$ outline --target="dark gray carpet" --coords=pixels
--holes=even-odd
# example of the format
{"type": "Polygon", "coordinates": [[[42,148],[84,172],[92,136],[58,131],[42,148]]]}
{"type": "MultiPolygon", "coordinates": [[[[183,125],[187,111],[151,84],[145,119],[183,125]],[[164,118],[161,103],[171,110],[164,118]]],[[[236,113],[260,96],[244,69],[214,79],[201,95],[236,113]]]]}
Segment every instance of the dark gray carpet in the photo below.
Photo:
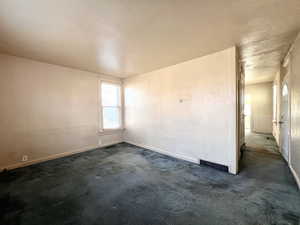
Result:
{"type": "Polygon", "coordinates": [[[246,146],[247,146],[249,150],[253,150],[258,151],[263,150],[267,151],[271,153],[280,154],[279,151],[275,138],[271,134],[253,133],[252,133],[248,131],[248,132],[245,133],[245,138],[246,146]]]}
{"type": "Polygon", "coordinates": [[[120,144],[109,148],[95,150],[23,168],[0,174],[0,225],[7,225],[107,225],[232,225],[285,225],[289,224],[298,225],[300,220],[300,195],[288,167],[279,155],[262,152],[246,151],[242,162],[242,171],[239,175],[235,176],[206,167],[171,158],[157,153],[126,144],[120,144]]]}

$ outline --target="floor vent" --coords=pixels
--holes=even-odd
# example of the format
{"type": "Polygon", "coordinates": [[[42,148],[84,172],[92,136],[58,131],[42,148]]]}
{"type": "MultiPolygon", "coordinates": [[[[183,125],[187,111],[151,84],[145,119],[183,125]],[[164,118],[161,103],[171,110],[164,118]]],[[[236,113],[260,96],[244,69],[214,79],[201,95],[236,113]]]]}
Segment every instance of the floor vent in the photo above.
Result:
{"type": "Polygon", "coordinates": [[[219,164],[203,160],[200,160],[200,165],[208,166],[213,168],[224,172],[228,172],[228,166],[226,166],[219,164]]]}
{"type": "Polygon", "coordinates": [[[106,149],[114,148],[116,145],[117,144],[112,144],[114,145],[110,145],[103,147],[106,149]]]}

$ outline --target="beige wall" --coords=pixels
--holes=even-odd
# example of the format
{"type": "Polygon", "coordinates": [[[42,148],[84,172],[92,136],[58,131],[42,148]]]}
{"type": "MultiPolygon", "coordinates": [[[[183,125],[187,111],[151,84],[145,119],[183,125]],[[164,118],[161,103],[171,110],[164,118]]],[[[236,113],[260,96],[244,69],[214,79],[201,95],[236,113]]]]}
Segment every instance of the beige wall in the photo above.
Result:
{"type": "Polygon", "coordinates": [[[290,159],[290,163],[293,171],[297,180],[300,189],[300,36],[298,36],[293,50],[291,54],[291,72],[290,76],[291,98],[291,140],[290,159]]]}
{"type": "Polygon", "coordinates": [[[152,72],[129,78],[124,80],[125,96],[125,127],[124,140],[128,142],[149,148],[167,154],[198,163],[200,159],[229,166],[230,173],[237,173],[237,142],[236,105],[237,101],[236,97],[236,50],[234,47],[223,51],[152,72]]]}
{"type": "Polygon", "coordinates": [[[250,85],[247,85],[246,88],[245,94],[249,96],[250,96],[251,102],[251,131],[255,132],[266,133],[272,133],[273,129],[272,120],[273,122],[273,82],[265,82],[267,83],[262,83],[250,85]]]}
{"type": "Polygon", "coordinates": [[[74,151],[80,151],[94,148],[100,145],[106,145],[122,141],[122,133],[118,132],[107,135],[99,135],[98,130],[98,79],[114,79],[106,76],[99,76],[95,74],[25,59],[6,55],[0,54],[0,118],[1,122],[0,131],[0,141],[1,145],[0,154],[0,168],[20,166],[22,155],[28,155],[28,161],[34,161],[64,155],[74,151]]]}

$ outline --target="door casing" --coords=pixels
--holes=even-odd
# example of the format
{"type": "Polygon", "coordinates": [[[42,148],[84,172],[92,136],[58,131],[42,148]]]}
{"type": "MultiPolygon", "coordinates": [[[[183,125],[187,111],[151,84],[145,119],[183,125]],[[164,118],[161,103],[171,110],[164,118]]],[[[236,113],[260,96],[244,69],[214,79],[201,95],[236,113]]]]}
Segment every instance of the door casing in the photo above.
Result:
{"type": "Polygon", "coordinates": [[[290,118],[290,86],[289,79],[290,79],[289,70],[282,81],[281,95],[281,104],[280,115],[280,122],[288,123],[284,125],[288,126],[286,128],[287,135],[286,133],[285,135],[283,128],[284,124],[281,123],[280,126],[280,151],[283,156],[288,163],[290,163],[290,118]],[[288,112],[286,112],[287,116],[286,121],[282,121],[283,118],[284,108],[283,108],[285,104],[283,104],[283,89],[286,84],[286,86],[288,91],[286,109],[284,109],[288,112]],[[284,145],[286,142],[286,150],[284,150],[284,145]],[[284,141],[283,138],[284,138],[288,139],[284,141]]]}

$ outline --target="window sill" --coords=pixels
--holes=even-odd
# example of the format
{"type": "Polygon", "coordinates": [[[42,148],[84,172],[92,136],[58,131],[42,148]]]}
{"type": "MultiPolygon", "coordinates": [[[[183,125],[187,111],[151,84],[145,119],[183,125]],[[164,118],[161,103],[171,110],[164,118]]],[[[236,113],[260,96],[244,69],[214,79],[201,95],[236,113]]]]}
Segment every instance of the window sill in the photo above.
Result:
{"type": "Polygon", "coordinates": [[[118,128],[114,129],[109,129],[99,130],[98,133],[99,136],[114,134],[125,130],[125,128],[118,128]]]}

